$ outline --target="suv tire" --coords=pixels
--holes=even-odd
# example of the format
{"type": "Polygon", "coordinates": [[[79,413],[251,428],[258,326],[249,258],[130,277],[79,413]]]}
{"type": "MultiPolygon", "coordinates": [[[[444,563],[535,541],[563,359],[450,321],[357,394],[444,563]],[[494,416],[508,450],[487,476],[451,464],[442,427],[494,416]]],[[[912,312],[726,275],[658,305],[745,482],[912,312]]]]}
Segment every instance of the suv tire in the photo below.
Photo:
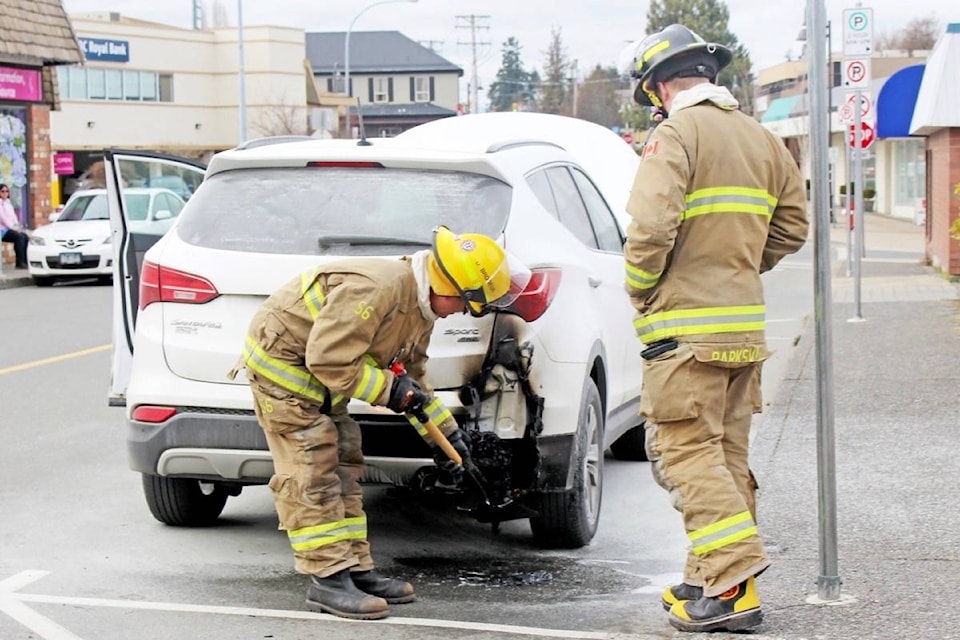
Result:
{"type": "Polygon", "coordinates": [[[594,381],[588,377],[583,393],[572,464],[574,465],[571,489],[559,492],[547,492],[540,495],[539,516],[530,518],[530,524],[535,544],[545,548],[579,548],[589,543],[597,530],[602,499],[603,475],[603,443],[604,412],[600,394],[594,381]]]}
{"type": "Polygon", "coordinates": [[[145,498],[152,515],[159,521],[171,526],[200,527],[212,525],[217,521],[230,494],[227,488],[214,483],[212,491],[205,491],[198,480],[191,479],[171,478],[146,474],[142,474],[142,481],[145,498]]]}
{"type": "Polygon", "coordinates": [[[611,445],[610,450],[615,459],[625,461],[648,461],[645,445],[645,430],[644,423],[630,429],[624,433],[611,445]]]}

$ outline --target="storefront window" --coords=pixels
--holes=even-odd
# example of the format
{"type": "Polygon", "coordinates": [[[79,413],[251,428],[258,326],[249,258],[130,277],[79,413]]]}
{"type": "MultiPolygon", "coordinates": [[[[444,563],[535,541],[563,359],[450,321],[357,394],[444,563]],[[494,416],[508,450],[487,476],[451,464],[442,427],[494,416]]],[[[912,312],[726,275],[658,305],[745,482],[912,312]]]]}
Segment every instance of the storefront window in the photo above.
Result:
{"type": "Polygon", "coordinates": [[[26,225],[28,208],[27,197],[27,172],[26,153],[27,149],[26,110],[22,108],[0,108],[0,183],[6,184],[10,189],[10,198],[22,224],[26,225]]]}
{"type": "Polygon", "coordinates": [[[106,86],[105,71],[102,69],[89,69],[87,72],[87,78],[88,98],[93,99],[102,100],[106,98],[106,86]]]}
{"type": "Polygon", "coordinates": [[[925,161],[925,140],[911,139],[895,140],[894,146],[895,204],[899,206],[916,206],[917,200],[925,197],[926,178],[925,161]]]}
{"type": "Polygon", "coordinates": [[[111,100],[123,100],[122,71],[115,69],[106,70],[107,98],[111,100]]]}
{"type": "Polygon", "coordinates": [[[141,99],[145,101],[157,101],[157,74],[150,72],[140,72],[140,83],[141,99]]]}

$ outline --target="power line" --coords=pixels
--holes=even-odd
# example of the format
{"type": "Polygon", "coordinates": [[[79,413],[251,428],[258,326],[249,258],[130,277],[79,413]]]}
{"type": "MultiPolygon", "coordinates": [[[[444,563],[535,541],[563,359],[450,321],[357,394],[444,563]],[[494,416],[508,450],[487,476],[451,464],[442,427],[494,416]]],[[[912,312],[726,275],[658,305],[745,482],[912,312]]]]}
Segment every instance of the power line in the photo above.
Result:
{"type": "Polygon", "coordinates": [[[470,45],[472,53],[471,106],[470,111],[476,113],[479,109],[479,97],[478,93],[479,87],[477,53],[478,46],[491,45],[489,41],[478,41],[478,31],[485,29],[489,30],[489,25],[484,23],[490,19],[490,15],[479,15],[472,14],[456,16],[457,23],[455,29],[468,29],[470,32],[470,40],[467,42],[457,42],[458,45],[470,45]]]}

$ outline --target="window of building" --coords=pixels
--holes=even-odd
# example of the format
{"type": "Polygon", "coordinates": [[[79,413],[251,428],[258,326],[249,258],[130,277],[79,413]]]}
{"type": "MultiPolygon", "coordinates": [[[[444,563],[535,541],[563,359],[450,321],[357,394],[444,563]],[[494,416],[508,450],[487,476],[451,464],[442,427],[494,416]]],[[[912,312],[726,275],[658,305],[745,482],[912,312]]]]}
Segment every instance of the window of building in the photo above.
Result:
{"type": "Polygon", "coordinates": [[[374,81],[374,103],[383,103],[389,101],[389,79],[385,77],[377,77],[373,79],[374,81]]]}
{"type": "Polygon", "coordinates": [[[106,81],[104,69],[88,69],[86,78],[87,84],[87,98],[95,100],[101,100],[106,99],[106,81]]]}
{"type": "Polygon", "coordinates": [[[108,69],[106,72],[106,87],[107,98],[111,100],[123,100],[123,80],[122,71],[118,69],[108,69]]]}
{"type": "Polygon", "coordinates": [[[905,139],[894,141],[895,189],[894,205],[899,206],[916,206],[918,200],[925,197],[926,177],[925,144],[924,140],[905,139]]]}
{"type": "Polygon", "coordinates": [[[146,101],[157,101],[157,74],[152,72],[146,72],[140,71],[140,84],[141,100],[146,101]]]}
{"type": "Polygon", "coordinates": [[[158,78],[159,92],[159,102],[173,102],[173,74],[159,74],[158,78]]]}
{"type": "Polygon", "coordinates": [[[430,102],[430,82],[428,77],[417,77],[415,80],[414,102],[430,102]]]}
{"type": "Polygon", "coordinates": [[[138,71],[126,70],[123,73],[124,100],[139,101],[140,97],[140,80],[138,71]]]}
{"type": "Polygon", "coordinates": [[[71,67],[68,74],[69,82],[69,88],[66,95],[72,99],[86,99],[86,70],[81,68],[71,67]]]}

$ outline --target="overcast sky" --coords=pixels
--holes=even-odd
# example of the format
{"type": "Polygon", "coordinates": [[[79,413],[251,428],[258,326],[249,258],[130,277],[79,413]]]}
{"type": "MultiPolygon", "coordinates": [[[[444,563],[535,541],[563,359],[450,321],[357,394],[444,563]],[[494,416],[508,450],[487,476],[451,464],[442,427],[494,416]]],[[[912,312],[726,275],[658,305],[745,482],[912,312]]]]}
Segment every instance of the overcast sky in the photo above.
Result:
{"type": "MultiPolygon", "coordinates": [[[[345,31],[360,12],[352,31],[397,30],[412,39],[434,48],[442,57],[464,68],[465,83],[472,76],[472,49],[467,16],[476,16],[475,23],[484,28],[476,30],[477,58],[481,88],[493,80],[500,63],[503,42],[512,35],[520,42],[526,70],[541,69],[552,27],[559,28],[569,58],[577,60],[581,76],[598,64],[613,65],[625,44],[644,35],[648,2],[625,0],[418,0],[414,5],[400,0],[373,7],[374,0],[243,0],[243,24],[272,24],[301,27],[308,31],[345,31]]],[[[755,71],[784,60],[790,50],[795,54],[800,50],[795,40],[801,26],[806,2],[799,0],[727,0],[731,30],[749,50],[755,71]]],[[[68,13],[94,11],[116,11],[135,18],[190,28],[192,24],[192,0],[61,0],[68,13]]],[[[960,21],[960,2],[941,0],[872,0],[861,4],[874,10],[875,34],[896,30],[913,18],[933,15],[943,24],[960,21]]],[[[833,49],[839,53],[842,9],[858,6],[856,1],[826,0],[827,16],[834,26],[833,49]]],[[[238,0],[219,0],[229,12],[231,24],[236,24],[238,0]]]]}

